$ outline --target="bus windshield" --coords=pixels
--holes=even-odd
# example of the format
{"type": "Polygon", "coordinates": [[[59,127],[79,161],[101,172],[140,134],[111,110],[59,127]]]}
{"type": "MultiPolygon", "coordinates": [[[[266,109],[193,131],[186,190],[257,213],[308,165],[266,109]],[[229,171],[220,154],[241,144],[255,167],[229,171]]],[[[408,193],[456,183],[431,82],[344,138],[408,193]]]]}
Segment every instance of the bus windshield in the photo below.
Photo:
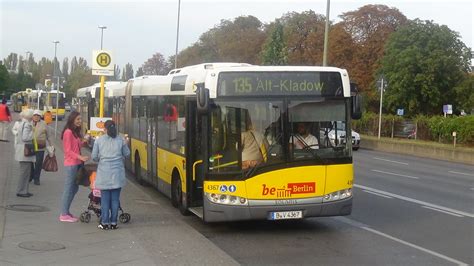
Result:
{"type": "MultiPolygon", "coordinates": [[[[45,105],[51,108],[56,108],[57,99],[56,101],[57,93],[52,92],[54,93],[46,93],[42,94],[41,105],[45,105]]],[[[58,102],[60,110],[65,108],[65,99],[63,94],[61,93],[59,93],[59,100],[58,102]]]]}
{"type": "Polygon", "coordinates": [[[321,164],[330,163],[337,159],[351,157],[351,149],[346,142],[337,143],[337,145],[327,140],[329,131],[337,125],[346,122],[346,109],[345,101],[341,100],[298,101],[278,99],[272,100],[238,99],[238,101],[232,100],[216,100],[212,106],[211,127],[211,149],[210,168],[211,172],[230,172],[251,170],[256,167],[282,164],[283,166],[289,163],[302,163],[321,164]]]}

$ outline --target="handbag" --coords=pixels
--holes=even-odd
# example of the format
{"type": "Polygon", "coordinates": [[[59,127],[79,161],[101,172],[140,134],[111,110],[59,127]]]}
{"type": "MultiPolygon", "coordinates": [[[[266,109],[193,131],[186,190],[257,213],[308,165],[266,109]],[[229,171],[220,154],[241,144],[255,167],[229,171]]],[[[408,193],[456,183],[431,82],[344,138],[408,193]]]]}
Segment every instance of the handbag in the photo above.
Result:
{"type": "MultiPolygon", "coordinates": [[[[37,146],[37,145],[29,143],[28,144],[24,144],[24,156],[27,157],[35,156],[36,154],[36,150],[38,150],[34,147],[37,146]]],[[[23,123],[22,132],[23,135],[24,126],[25,128],[25,123],[23,123]]],[[[34,138],[33,141],[35,140],[34,138]]]]}
{"type": "Polygon", "coordinates": [[[56,158],[56,157],[53,153],[52,157],[51,155],[47,155],[44,160],[43,163],[43,170],[49,172],[57,172],[58,170],[58,166],[56,158]]]}
{"type": "Polygon", "coordinates": [[[24,156],[27,157],[35,156],[36,154],[34,144],[24,144],[24,156]]]}

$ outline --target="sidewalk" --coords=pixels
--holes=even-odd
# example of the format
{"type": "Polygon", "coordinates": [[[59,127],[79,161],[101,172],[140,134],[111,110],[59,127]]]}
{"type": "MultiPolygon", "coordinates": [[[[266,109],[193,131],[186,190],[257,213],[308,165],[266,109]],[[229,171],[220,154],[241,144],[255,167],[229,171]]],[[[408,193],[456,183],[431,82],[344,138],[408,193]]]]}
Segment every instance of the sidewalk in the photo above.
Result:
{"type": "MultiPolygon", "coordinates": [[[[34,196],[27,198],[16,197],[18,163],[13,158],[13,140],[8,143],[0,142],[0,265],[121,265],[234,265],[238,263],[183,221],[179,213],[163,195],[149,188],[138,186],[129,180],[121,193],[121,203],[124,210],[131,214],[131,222],[127,224],[119,224],[119,230],[102,231],[97,228],[97,218],[93,215],[90,223],[63,223],[58,221],[60,201],[63,189],[64,169],[62,165],[63,152],[59,141],[56,142],[59,171],[55,173],[42,172],[40,187],[30,183],[30,191],[34,196]],[[25,204],[19,207],[22,211],[8,209],[13,205],[25,204]]],[[[87,208],[89,188],[80,187],[72,204],[71,211],[76,217],[87,208]]]]}

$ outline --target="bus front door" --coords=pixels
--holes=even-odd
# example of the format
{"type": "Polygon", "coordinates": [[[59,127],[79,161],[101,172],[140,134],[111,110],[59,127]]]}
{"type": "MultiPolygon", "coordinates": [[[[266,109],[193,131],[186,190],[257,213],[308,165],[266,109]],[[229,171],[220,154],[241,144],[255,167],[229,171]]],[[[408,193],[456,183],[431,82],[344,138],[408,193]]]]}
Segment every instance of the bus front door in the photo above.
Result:
{"type": "Polygon", "coordinates": [[[201,125],[202,125],[200,116],[197,111],[196,98],[193,97],[186,100],[186,165],[187,169],[186,173],[186,185],[190,209],[194,213],[198,215],[192,207],[201,207],[203,203],[203,182],[204,176],[203,171],[201,141],[201,125]]]}

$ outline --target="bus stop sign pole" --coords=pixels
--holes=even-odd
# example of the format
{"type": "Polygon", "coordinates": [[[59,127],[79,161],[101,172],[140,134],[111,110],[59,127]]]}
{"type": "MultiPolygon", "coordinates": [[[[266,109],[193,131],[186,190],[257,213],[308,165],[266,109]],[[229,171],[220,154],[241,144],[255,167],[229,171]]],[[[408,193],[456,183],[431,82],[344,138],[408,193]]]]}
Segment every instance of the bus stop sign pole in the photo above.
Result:
{"type": "Polygon", "coordinates": [[[102,118],[104,117],[104,90],[105,76],[103,75],[101,75],[100,80],[100,108],[99,117],[102,118]]]}

